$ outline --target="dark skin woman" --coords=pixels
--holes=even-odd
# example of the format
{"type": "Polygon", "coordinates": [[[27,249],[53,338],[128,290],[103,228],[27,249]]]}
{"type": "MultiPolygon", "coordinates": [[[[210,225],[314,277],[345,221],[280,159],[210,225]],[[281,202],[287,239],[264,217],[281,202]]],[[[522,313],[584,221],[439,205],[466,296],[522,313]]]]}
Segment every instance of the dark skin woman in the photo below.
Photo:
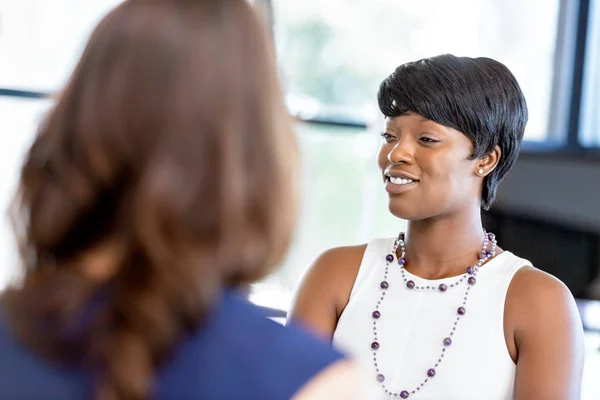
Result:
{"type": "Polygon", "coordinates": [[[444,55],[402,65],[382,83],[379,93],[379,107],[385,118],[377,160],[381,173],[382,189],[388,193],[390,212],[396,217],[407,221],[407,230],[395,240],[373,244],[337,248],[326,251],[312,264],[299,289],[289,317],[292,322],[307,326],[365,361],[372,375],[366,376],[380,384],[383,398],[512,399],[521,400],[554,399],[579,399],[583,361],[583,335],[581,322],[572,294],[560,281],[496,245],[496,238],[483,230],[481,212],[493,203],[499,185],[517,159],[527,119],[527,106],[517,82],[505,66],[491,59],[444,55]]]}

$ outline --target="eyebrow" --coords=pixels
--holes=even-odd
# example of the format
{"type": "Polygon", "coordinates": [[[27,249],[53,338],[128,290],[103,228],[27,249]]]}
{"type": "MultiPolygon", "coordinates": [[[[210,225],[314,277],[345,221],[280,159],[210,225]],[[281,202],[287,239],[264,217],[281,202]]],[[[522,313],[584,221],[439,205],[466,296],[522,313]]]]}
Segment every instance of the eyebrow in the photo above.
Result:
{"type": "MultiPolygon", "coordinates": [[[[431,122],[439,124],[435,121],[427,118],[423,116],[422,117],[422,118],[418,121],[422,123],[425,122],[431,122]]],[[[386,117],[385,120],[386,123],[392,119],[394,119],[390,117],[386,117]]]]}

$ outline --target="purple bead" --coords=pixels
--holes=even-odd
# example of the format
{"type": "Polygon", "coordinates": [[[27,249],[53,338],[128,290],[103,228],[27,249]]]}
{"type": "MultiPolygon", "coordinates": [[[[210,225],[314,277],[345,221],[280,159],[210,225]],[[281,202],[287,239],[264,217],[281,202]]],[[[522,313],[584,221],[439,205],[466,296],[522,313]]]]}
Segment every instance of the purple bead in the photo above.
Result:
{"type": "Polygon", "coordinates": [[[386,257],[386,261],[388,262],[392,262],[394,260],[394,256],[392,254],[388,254],[386,257]]]}
{"type": "Polygon", "coordinates": [[[460,315],[465,315],[466,311],[467,310],[463,307],[459,307],[457,310],[457,313],[460,315]]]}
{"type": "Polygon", "coordinates": [[[399,265],[403,265],[402,266],[406,265],[406,259],[403,257],[399,258],[398,261],[399,265]]]}
{"type": "Polygon", "coordinates": [[[405,233],[403,231],[401,234],[400,232],[399,238],[404,241],[405,237],[405,233]]]}
{"type": "Polygon", "coordinates": [[[494,254],[494,252],[490,250],[487,250],[485,253],[486,257],[492,257],[494,254]]]}
{"type": "Polygon", "coordinates": [[[473,266],[469,266],[466,271],[468,274],[473,275],[475,274],[475,268],[473,266]]]}
{"type": "Polygon", "coordinates": [[[476,283],[476,278],[472,276],[468,278],[468,284],[473,285],[476,283]]]}
{"type": "Polygon", "coordinates": [[[491,241],[493,241],[495,239],[495,235],[494,234],[490,232],[490,233],[487,234],[488,239],[491,241]]]}
{"type": "Polygon", "coordinates": [[[380,287],[383,289],[387,289],[389,286],[389,285],[387,281],[383,281],[380,283],[380,287]]]}
{"type": "Polygon", "coordinates": [[[435,369],[431,368],[427,371],[427,376],[430,377],[434,377],[436,373],[435,369]]]}
{"type": "Polygon", "coordinates": [[[408,392],[404,390],[404,391],[401,392],[400,395],[401,398],[405,399],[409,397],[409,393],[408,392]]]}
{"type": "Polygon", "coordinates": [[[381,315],[379,311],[375,311],[372,313],[372,317],[376,319],[379,319],[381,315]]]}
{"type": "Polygon", "coordinates": [[[383,382],[385,380],[385,376],[382,374],[378,374],[377,377],[377,381],[379,382],[383,382]]]}
{"type": "Polygon", "coordinates": [[[371,349],[375,350],[379,349],[380,346],[378,342],[376,341],[375,341],[371,343],[371,349]]]}
{"type": "Polygon", "coordinates": [[[452,343],[452,341],[450,337],[446,337],[443,341],[444,345],[446,346],[450,346],[452,343]]]}
{"type": "Polygon", "coordinates": [[[406,283],[406,285],[409,289],[413,289],[415,286],[415,285],[414,281],[410,280],[406,283]]]}
{"type": "Polygon", "coordinates": [[[447,285],[442,283],[443,284],[440,284],[438,288],[441,292],[445,292],[447,289],[447,285]]]}

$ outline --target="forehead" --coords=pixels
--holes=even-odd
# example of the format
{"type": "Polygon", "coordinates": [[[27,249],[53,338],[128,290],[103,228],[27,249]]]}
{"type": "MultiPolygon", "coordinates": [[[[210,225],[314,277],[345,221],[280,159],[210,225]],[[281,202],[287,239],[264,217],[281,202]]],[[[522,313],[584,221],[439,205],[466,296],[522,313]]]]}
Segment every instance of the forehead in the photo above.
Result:
{"type": "Polygon", "coordinates": [[[385,117],[385,126],[389,128],[408,129],[417,127],[422,130],[425,127],[432,128],[443,131],[458,133],[465,136],[463,133],[455,129],[436,122],[427,118],[422,115],[410,111],[400,116],[392,117],[385,117]]]}
{"type": "Polygon", "coordinates": [[[385,117],[385,123],[386,127],[393,128],[406,128],[418,126],[427,126],[443,130],[454,130],[454,129],[441,124],[435,122],[427,118],[422,115],[410,111],[400,116],[392,117],[385,117]]]}

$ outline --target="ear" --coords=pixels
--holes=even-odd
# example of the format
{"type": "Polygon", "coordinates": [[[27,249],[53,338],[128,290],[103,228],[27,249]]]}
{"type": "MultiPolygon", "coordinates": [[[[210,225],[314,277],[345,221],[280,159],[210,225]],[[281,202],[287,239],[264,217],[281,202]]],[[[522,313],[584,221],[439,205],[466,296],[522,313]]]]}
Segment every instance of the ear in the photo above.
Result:
{"type": "Polygon", "coordinates": [[[501,150],[499,146],[495,146],[491,153],[479,159],[477,163],[475,164],[476,168],[475,174],[481,177],[485,177],[495,169],[500,159],[501,154],[501,150]]]}

